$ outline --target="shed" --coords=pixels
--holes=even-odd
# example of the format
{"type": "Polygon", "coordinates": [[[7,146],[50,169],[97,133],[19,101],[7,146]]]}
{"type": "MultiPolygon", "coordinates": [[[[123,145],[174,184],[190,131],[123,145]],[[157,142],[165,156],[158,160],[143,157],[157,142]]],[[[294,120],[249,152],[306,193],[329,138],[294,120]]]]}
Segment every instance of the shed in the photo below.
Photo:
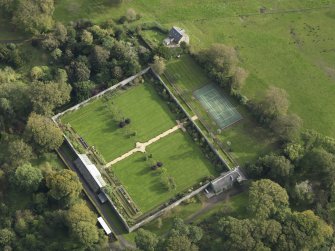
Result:
{"type": "Polygon", "coordinates": [[[108,235],[112,233],[111,229],[110,229],[105,221],[102,217],[98,217],[97,219],[101,226],[104,230],[107,236],[108,235]]]}

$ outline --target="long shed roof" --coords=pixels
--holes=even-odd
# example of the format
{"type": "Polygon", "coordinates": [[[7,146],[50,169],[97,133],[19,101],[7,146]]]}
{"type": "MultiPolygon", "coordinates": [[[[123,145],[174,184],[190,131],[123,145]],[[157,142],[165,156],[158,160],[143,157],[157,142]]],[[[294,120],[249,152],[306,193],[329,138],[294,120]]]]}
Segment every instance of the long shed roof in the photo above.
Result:
{"type": "MultiPolygon", "coordinates": [[[[75,163],[79,169],[78,165],[79,166],[84,166],[90,175],[94,180],[96,184],[97,184],[99,188],[106,186],[106,183],[102,177],[100,172],[97,168],[91,161],[86,154],[78,154],[78,158],[79,157],[75,162],[75,163]],[[81,163],[82,165],[79,164],[81,163]]],[[[84,170],[80,170],[82,174],[84,170]]]]}

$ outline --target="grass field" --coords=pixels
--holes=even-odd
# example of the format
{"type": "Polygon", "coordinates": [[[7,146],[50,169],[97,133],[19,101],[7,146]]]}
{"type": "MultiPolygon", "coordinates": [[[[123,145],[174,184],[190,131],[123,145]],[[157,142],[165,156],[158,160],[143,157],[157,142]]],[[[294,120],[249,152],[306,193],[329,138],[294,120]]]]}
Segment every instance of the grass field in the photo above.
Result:
{"type": "Polygon", "coordinates": [[[173,177],[177,186],[176,190],[169,192],[161,185],[159,177],[156,172],[152,171],[145,160],[145,156],[141,153],[137,153],[112,166],[112,169],[121,182],[126,188],[131,197],[143,212],[150,210],[171,198],[195,184],[205,177],[211,175],[217,175],[217,174],[210,162],[204,156],[200,149],[192,140],[188,134],[180,131],[177,131],[172,134],[151,145],[147,148],[147,152],[152,155],[155,160],[163,163],[169,175],[173,177]]]}
{"type": "Polygon", "coordinates": [[[145,30],[141,32],[142,38],[149,42],[149,44],[153,44],[155,48],[156,47],[163,43],[162,42],[167,36],[167,35],[162,33],[162,32],[155,30],[145,30]]]}
{"type": "Polygon", "coordinates": [[[173,0],[162,1],[150,0],[126,1],[120,6],[113,6],[107,0],[79,1],[59,0],[57,4],[55,15],[60,20],[72,20],[81,17],[89,17],[98,22],[108,19],[117,18],[125,13],[126,9],[131,7],[143,15],[142,21],[157,21],[167,27],[177,25],[186,29],[190,36],[191,43],[196,50],[207,47],[213,43],[225,43],[233,46],[237,49],[243,65],[251,73],[243,92],[247,96],[258,99],[262,97],[267,86],[274,85],[283,88],[288,92],[291,104],[290,111],[298,114],[304,121],[305,127],[314,129],[334,137],[335,118],[332,114],[335,91],[333,87],[335,82],[335,51],[334,47],[335,5],[335,0],[306,1],[296,0],[269,1],[265,0],[211,0],[207,1],[193,0],[188,2],[173,0]],[[260,7],[265,7],[267,12],[272,14],[259,14],[260,7]]]}
{"type": "MultiPolygon", "coordinates": [[[[232,100],[228,100],[237,108],[238,112],[242,115],[243,119],[239,122],[231,127],[224,129],[219,137],[225,145],[230,140],[232,151],[231,153],[240,164],[243,164],[256,158],[260,155],[266,153],[275,148],[274,142],[275,140],[263,129],[253,121],[253,119],[245,109],[232,100]]],[[[212,81],[206,77],[205,72],[198,66],[190,56],[183,56],[179,59],[168,62],[166,74],[170,77],[167,78],[173,78],[174,84],[183,95],[185,95],[192,104],[196,111],[210,126],[212,119],[200,103],[196,99],[192,98],[194,92],[212,81]]]]}
{"type": "Polygon", "coordinates": [[[169,111],[167,106],[160,98],[153,88],[148,84],[141,84],[114,96],[107,102],[103,99],[99,99],[80,109],[74,112],[66,114],[62,119],[62,123],[69,123],[88,144],[95,147],[104,157],[106,161],[110,161],[134,148],[137,142],[145,142],[176,125],[173,115],[169,111]],[[131,124],[125,128],[118,128],[118,122],[113,119],[115,117],[105,105],[117,107],[117,111],[121,113],[123,118],[131,118],[131,124]],[[136,132],[136,137],[129,137],[127,130],[136,132]]]}

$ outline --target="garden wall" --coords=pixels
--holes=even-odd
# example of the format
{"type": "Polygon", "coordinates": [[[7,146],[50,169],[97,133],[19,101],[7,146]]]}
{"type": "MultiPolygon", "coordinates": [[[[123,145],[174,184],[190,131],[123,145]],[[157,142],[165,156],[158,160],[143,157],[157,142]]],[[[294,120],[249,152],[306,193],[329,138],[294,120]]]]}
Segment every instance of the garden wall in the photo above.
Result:
{"type": "Polygon", "coordinates": [[[76,110],[85,105],[89,103],[89,102],[102,96],[106,93],[110,91],[116,90],[117,88],[122,87],[128,84],[135,79],[140,76],[141,76],[147,72],[151,68],[149,67],[134,75],[132,76],[105,90],[76,105],[60,113],[59,113],[52,117],[52,119],[56,122],[57,119],[61,116],[70,111],[72,111],[76,110]]]}
{"type": "Polygon", "coordinates": [[[202,131],[199,127],[192,119],[188,113],[183,107],[178,100],[170,90],[166,84],[160,76],[155,72],[151,68],[151,70],[156,77],[161,83],[165,88],[169,94],[173,99],[175,102],[185,114],[187,117],[189,119],[196,129],[203,137],[206,141],[208,145],[209,145],[211,149],[217,156],[228,170],[230,170],[229,166],[226,162],[220,155],[218,152],[210,142],[207,137],[207,136],[204,135],[202,131]]]}

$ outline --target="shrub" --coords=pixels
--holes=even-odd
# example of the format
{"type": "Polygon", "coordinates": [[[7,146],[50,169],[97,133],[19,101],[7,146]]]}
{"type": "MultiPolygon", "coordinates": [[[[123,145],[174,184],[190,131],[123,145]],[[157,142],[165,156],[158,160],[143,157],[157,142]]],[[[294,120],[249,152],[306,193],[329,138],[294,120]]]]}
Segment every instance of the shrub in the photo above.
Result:
{"type": "Polygon", "coordinates": [[[119,124],[120,129],[121,128],[124,128],[126,125],[125,121],[121,121],[119,124]]]}

